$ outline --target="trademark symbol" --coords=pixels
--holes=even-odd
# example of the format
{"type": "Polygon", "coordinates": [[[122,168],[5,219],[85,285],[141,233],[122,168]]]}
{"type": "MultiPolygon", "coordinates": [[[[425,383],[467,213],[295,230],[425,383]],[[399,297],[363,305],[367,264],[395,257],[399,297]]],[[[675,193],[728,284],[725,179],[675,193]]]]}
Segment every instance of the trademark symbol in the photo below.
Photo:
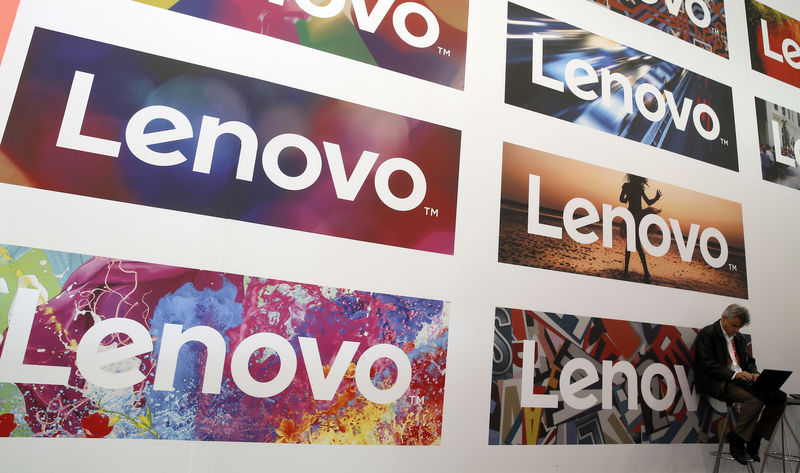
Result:
{"type": "Polygon", "coordinates": [[[409,397],[409,401],[410,405],[415,406],[419,406],[423,404],[426,397],[422,396],[412,395],[410,396],[409,397]]]}
{"type": "Polygon", "coordinates": [[[436,209],[428,207],[424,207],[426,216],[437,217],[438,217],[439,213],[439,209],[436,209]]]}
{"type": "Polygon", "coordinates": [[[451,55],[451,51],[448,49],[442,47],[438,47],[438,51],[440,55],[448,57],[452,56],[451,55]]]}
{"type": "Polygon", "coordinates": [[[729,270],[734,272],[738,271],[737,266],[736,264],[728,264],[728,266],[729,270]]]}
{"type": "Polygon", "coordinates": [[[724,138],[720,138],[720,141],[723,146],[728,146],[728,140],[724,138]]]}

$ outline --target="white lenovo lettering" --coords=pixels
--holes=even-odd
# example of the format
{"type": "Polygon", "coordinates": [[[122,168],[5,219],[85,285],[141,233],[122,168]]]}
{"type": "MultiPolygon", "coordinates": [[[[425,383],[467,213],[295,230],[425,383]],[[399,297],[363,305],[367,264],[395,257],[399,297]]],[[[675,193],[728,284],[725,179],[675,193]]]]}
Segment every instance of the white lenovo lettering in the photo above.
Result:
{"type": "MultiPolygon", "coordinates": [[[[668,11],[671,15],[676,16],[680,13],[682,5],[688,17],[691,22],[700,28],[705,28],[709,26],[711,22],[711,13],[708,6],[704,0],[662,0],[666,6],[668,11]],[[694,9],[695,5],[700,9],[702,16],[699,18],[694,9]]],[[[659,0],[640,0],[644,3],[651,5],[659,4],[659,0]]]]}
{"type": "Polygon", "coordinates": [[[71,370],[67,367],[23,364],[29,340],[36,308],[39,298],[39,290],[27,288],[18,288],[11,303],[8,314],[8,327],[4,341],[3,351],[0,355],[0,382],[15,383],[46,384],[67,385],[71,370]]]}
{"type": "MultiPolygon", "coordinates": [[[[140,371],[140,360],[136,357],[153,352],[153,340],[147,328],[134,320],[122,318],[108,318],[97,322],[84,334],[78,344],[76,358],[76,367],[87,382],[106,389],[128,388],[146,379],[140,371]],[[124,334],[131,342],[123,346],[102,346],[101,341],[111,334],[124,334]]],[[[278,395],[293,382],[297,369],[297,355],[289,341],[277,334],[261,332],[253,334],[241,341],[233,351],[230,363],[231,375],[236,386],[250,396],[264,398],[278,395]],[[272,379],[265,381],[256,380],[250,372],[249,363],[252,354],[259,349],[270,349],[280,360],[279,372],[272,379]]],[[[0,382],[67,385],[71,369],[65,366],[25,365],[22,361],[27,350],[39,293],[34,289],[20,288],[16,292],[9,314],[9,325],[0,359],[0,382]]],[[[208,326],[197,326],[184,330],[182,325],[165,323],[157,362],[153,389],[159,391],[172,391],[179,351],[187,342],[200,342],[205,346],[206,352],[202,392],[212,394],[220,393],[226,350],[224,339],[218,331],[208,326]]],[[[355,365],[355,380],[358,390],[367,400],[379,404],[388,404],[397,400],[407,392],[412,378],[412,368],[408,356],[398,347],[386,343],[368,347],[361,355],[355,365]],[[375,362],[383,357],[395,364],[397,375],[392,385],[382,389],[375,386],[369,373],[375,362]]],[[[325,375],[316,338],[297,337],[313,397],[316,401],[329,401],[334,397],[359,347],[359,342],[344,341],[325,375]]]]}
{"type": "MultiPolygon", "coordinates": [[[[617,72],[613,73],[604,68],[598,72],[589,62],[581,59],[572,59],[564,66],[564,77],[567,88],[574,96],[585,101],[594,101],[599,97],[594,90],[587,90],[581,87],[600,83],[601,94],[600,98],[603,106],[610,107],[618,106],[612,98],[612,83],[619,83],[623,99],[623,110],[625,114],[634,114],[634,104],[643,117],[650,121],[655,122],[663,120],[669,111],[673,124],[679,131],[685,131],[690,115],[695,129],[700,136],[709,141],[715,140],[720,135],[720,122],[717,114],[709,105],[702,103],[695,104],[692,99],[684,97],[679,107],[673,93],[668,90],[660,91],[655,85],[645,82],[641,83],[634,89],[629,78],[623,74],[617,72]],[[703,114],[709,119],[709,129],[703,123],[703,114]]],[[[544,41],[541,35],[534,33],[532,37],[532,82],[559,92],[565,92],[564,82],[543,74],[544,41]]]]}
{"type": "MultiPolygon", "coordinates": [[[[154,150],[151,146],[193,138],[194,131],[188,118],[177,109],[161,105],[145,107],[134,114],[127,123],[124,136],[129,149],[137,159],[154,166],[174,166],[189,160],[179,151],[162,152],[154,150]],[[148,125],[156,120],[169,122],[169,128],[161,131],[145,131],[148,125]]],[[[323,154],[316,144],[301,135],[286,133],[274,137],[266,143],[261,155],[262,168],[269,180],[280,188],[291,191],[303,190],[314,184],[320,176],[323,168],[323,154]],[[279,155],[289,147],[300,151],[306,162],[305,170],[298,176],[286,175],[278,165],[279,155]]],[[[226,134],[234,136],[241,142],[235,179],[252,181],[257,160],[258,139],[252,127],[242,122],[232,121],[221,123],[218,117],[203,116],[191,171],[206,174],[211,173],[214,150],[219,137],[226,134]]],[[[121,150],[121,142],[81,134],[84,119],[94,78],[93,74],[76,70],[56,144],[59,147],[116,158],[121,150]]],[[[416,164],[405,158],[395,157],[383,161],[375,170],[374,185],[377,196],[388,207],[397,211],[409,211],[419,207],[427,194],[426,176],[416,164]],[[405,173],[412,181],[412,192],[406,196],[395,195],[388,184],[393,173],[405,173]]],[[[357,197],[379,157],[378,153],[364,150],[349,178],[345,172],[341,148],[337,143],[323,142],[323,149],[337,199],[352,201],[357,197]]]]}
{"type": "MultiPolygon", "coordinates": [[[[779,121],[773,119],[771,122],[772,126],[773,141],[775,144],[775,155],[776,161],[785,165],[796,167],[798,166],[798,160],[789,156],[783,154],[783,147],[791,144],[783,143],[781,132],[781,125],[779,121]]],[[[797,139],[792,145],[795,157],[800,157],[800,139],[797,139]]]]}
{"type": "MultiPolygon", "coordinates": [[[[559,391],[551,394],[533,394],[537,340],[523,340],[523,356],[520,407],[533,408],[558,408],[559,393],[565,404],[573,409],[586,410],[600,403],[603,409],[611,409],[613,405],[612,387],[616,376],[625,377],[627,404],[628,410],[639,410],[639,390],[646,405],[655,411],[664,411],[674,404],[679,388],[688,411],[696,411],[699,403],[699,396],[690,386],[685,368],[680,365],[673,365],[674,372],[665,364],[653,362],[646,366],[639,381],[639,375],[631,363],[623,360],[615,363],[607,360],[603,361],[601,366],[602,380],[594,361],[586,358],[573,358],[564,365],[558,380],[559,391]],[[594,393],[579,396],[580,392],[601,380],[600,400],[594,393]],[[652,386],[657,382],[655,377],[660,377],[665,388],[660,398],[653,394],[652,386]]],[[[621,384],[621,378],[617,384],[621,384]]]]}
{"type": "MultiPolygon", "coordinates": [[[[591,244],[600,239],[594,230],[580,231],[602,220],[602,245],[611,249],[613,242],[613,219],[620,218],[627,229],[626,245],[627,251],[636,251],[636,239],[638,238],[644,251],[653,256],[660,257],[667,253],[671,245],[673,234],[680,257],[684,262],[692,262],[695,247],[698,246],[703,260],[712,268],[720,268],[727,262],[729,252],[726,239],[720,231],[713,227],[708,227],[700,231],[699,225],[692,223],[685,240],[679,221],[671,218],[668,223],[662,218],[654,214],[644,215],[636,229],[634,215],[626,208],[602,204],[602,217],[595,206],[588,199],[577,197],[566,202],[563,213],[563,228],[572,240],[582,244],[591,244]],[[649,239],[649,228],[656,225],[664,237],[658,245],[654,245],[649,239]],[[719,255],[713,256],[709,250],[710,239],[715,239],[720,248],[719,255]],[[587,215],[575,217],[579,209],[587,215]]],[[[540,223],[540,176],[529,174],[528,213],[527,232],[531,234],[558,239],[563,239],[562,227],[540,223]]]]}
{"type": "Polygon", "coordinates": [[[771,49],[769,37],[769,26],[766,20],[762,18],[760,21],[763,48],[765,56],[778,62],[784,62],[784,58],[789,66],[795,69],[800,69],[800,46],[793,38],[785,38],[781,44],[781,55],[771,49]]]}
{"type": "MultiPolygon", "coordinates": [[[[435,44],[439,37],[440,31],[440,26],[437,18],[430,9],[419,3],[409,1],[399,4],[392,15],[392,24],[399,38],[412,47],[421,48],[426,48],[435,44]],[[408,30],[407,20],[410,15],[416,15],[423,19],[426,25],[426,31],[421,35],[416,35],[408,30]]],[[[294,0],[297,6],[309,15],[319,18],[331,18],[339,14],[352,3],[355,22],[360,30],[370,33],[374,33],[387,15],[395,0],[378,0],[371,12],[367,12],[366,0],[331,0],[324,5],[319,5],[311,0],[294,0]]],[[[285,0],[269,0],[269,3],[282,6],[285,4],[285,0]]]]}

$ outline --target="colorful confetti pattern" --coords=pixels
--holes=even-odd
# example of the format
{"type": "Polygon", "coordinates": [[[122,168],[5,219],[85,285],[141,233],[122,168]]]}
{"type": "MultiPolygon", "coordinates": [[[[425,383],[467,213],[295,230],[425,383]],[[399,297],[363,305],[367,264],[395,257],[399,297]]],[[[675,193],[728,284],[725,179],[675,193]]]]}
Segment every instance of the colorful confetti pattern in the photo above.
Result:
{"type": "MultiPolygon", "coordinates": [[[[432,445],[440,443],[448,333],[448,304],[444,302],[274,280],[5,245],[0,247],[0,327],[5,337],[9,306],[18,288],[38,289],[40,298],[24,363],[71,367],[68,386],[0,383],[0,436],[25,437],[91,437],[332,444],[432,445]],[[131,319],[148,328],[156,350],[120,363],[138,365],[146,380],[128,389],[102,389],[86,381],[75,367],[76,350],[85,332],[97,322],[113,317],[131,319]],[[246,337],[264,331],[286,338],[298,354],[297,373],[288,388],[273,397],[259,398],[244,394],[230,377],[231,351],[246,337]],[[165,322],[181,324],[186,329],[204,324],[223,334],[226,346],[225,366],[220,394],[203,394],[200,390],[206,350],[198,343],[183,345],[178,360],[173,392],[153,389],[154,372],[159,358],[159,342],[165,322]],[[411,363],[412,377],[408,389],[398,400],[383,405],[364,399],[354,380],[355,366],[364,350],[377,344],[390,344],[401,348],[411,363]],[[355,357],[331,401],[313,400],[297,337],[315,337],[325,372],[344,340],[360,343],[355,357]]],[[[281,361],[272,351],[257,350],[248,363],[253,377],[273,378],[281,361]]],[[[394,363],[382,357],[372,365],[371,381],[379,389],[387,389],[397,375],[394,363]]],[[[103,346],[125,345],[127,335],[117,334],[104,339],[103,346]]]]}
{"type": "MultiPolygon", "coordinates": [[[[464,68],[466,52],[468,0],[417,0],[413,1],[361,0],[348,0],[340,2],[344,7],[340,13],[330,18],[313,17],[292,0],[279,2],[264,0],[136,0],[147,4],[298,44],[461,90],[464,86],[464,68]],[[401,40],[394,26],[396,11],[406,9],[409,5],[417,5],[431,12],[438,22],[439,34],[435,44],[424,48],[413,47],[401,40]],[[362,3],[370,18],[376,18],[388,4],[388,9],[374,33],[360,29],[353,3],[362,3]]],[[[420,14],[407,15],[405,26],[412,35],[423,36],[428,29],[420,14]]]]}

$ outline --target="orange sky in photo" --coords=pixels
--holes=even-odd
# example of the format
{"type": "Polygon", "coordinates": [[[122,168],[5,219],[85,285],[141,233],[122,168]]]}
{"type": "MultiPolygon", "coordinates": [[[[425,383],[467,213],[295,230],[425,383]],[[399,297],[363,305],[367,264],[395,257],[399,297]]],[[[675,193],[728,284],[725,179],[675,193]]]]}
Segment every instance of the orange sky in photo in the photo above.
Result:
{"type": "MultiPolygon", "coordinates": [[[[613,170],[504,142],[502,185],[502,198],[527,204],[528,190],[528,174],[535,174],[541,177],[541,207],[562,210],[567,201],[575,197],[583,197],[592,202],[600,212],[603,203],[615,206],[628,206],[619,201],[621,187],[625,180],[625,172],[613,170]]],[[[692,223],[700,225],[700,232],[707,227],[714,227],[722,232],[730,246],[744,248],[741,204],[650,179],[649,186],[645,188],[646,195],[652,199],[659,188],[662,192],[662,198],[652,206],[662,210],[661,217],[665,219],[673,218],[679,220],[685,238],[692,223]]]]}

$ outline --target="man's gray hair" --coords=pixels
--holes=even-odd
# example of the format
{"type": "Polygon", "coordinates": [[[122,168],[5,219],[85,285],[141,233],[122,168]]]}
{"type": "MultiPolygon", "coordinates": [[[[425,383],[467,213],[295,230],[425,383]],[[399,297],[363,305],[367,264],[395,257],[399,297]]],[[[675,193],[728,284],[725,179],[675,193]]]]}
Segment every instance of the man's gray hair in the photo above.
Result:
{"type": "Polygon", "coordinates": [[[735,319],[739,319],[743,326],[749,325],[750,321],[750,314],[747,308],[738,304],[731,304],[725,308],[722,315],[726,317],[727,320],[735,319]]]}

